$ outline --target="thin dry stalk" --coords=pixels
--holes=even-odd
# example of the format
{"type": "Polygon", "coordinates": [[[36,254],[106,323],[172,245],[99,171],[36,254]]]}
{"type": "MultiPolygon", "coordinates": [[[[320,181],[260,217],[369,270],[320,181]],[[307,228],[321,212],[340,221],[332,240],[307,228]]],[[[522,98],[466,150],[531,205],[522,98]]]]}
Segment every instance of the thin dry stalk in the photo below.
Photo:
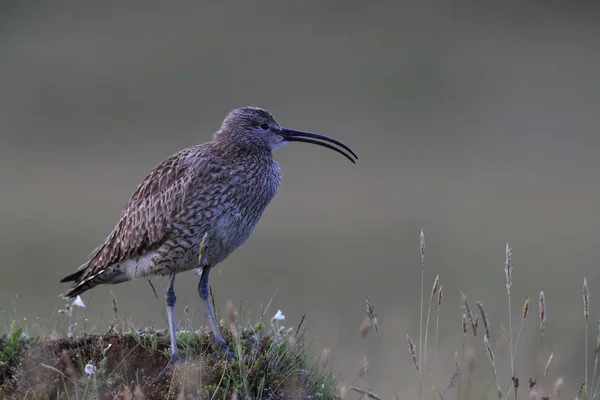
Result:
{"type": "Polygon", "coordinates": [[[424,374],[426,370],[427,358],[428,334],[430,318],[431,309],[434,297],[436,294],[439,287],[439,273],[435,279],[432,288],[430,296],[426,324],[424,343],[424,351],[422,363],[423,372],[424,374]]]}
{"type": "MultiPolygon", "coordinates": [[[[522,309],[522,318],[519,329],[517,337],[511,359],[513,361],[516,356],[518,347],[521,335],[525,320],[528,314],[529,309],[529,305],[530,299],[526,298],[523,304],[522,309]]],[[[515,399],[517,398],[518,380],[516,376],[516,372],[514,368],[514,362],[511,366],[512,374],[512,378],[515,388],[515,399]]]]}
{"type": "MultiPolygon", "coordinates": [[[[422,332],[423,328],[423,315],[424,293],[424,260],[426,249],[426,245],[424,233],[423,229],[421,229],[420,236],[420,243],[421,265],[421,288],[420,311],[420,315],[419,338],[419,364],[421,363],[422,345],[422,340],[423,336],[422,332]]],[[[422,397],[422,379],[420,379],[419,395],[419,399],[423,398],[422,397]]]]}
{"type": "Polygon", "coordinates": [[[470,397],[471,382],[472,374],[476,367],[476,358],[475,351],[473,347],[470,347],[467,351],[465,358],[465,367],[468,372],[467,391],[466,395],[466,399],[468,400],[470,397]]]}
{"type": "Polygon", "coordinates": [[[443,297],[443,289],[441,285],[438,292],[437,305],[436,327],[436,336],[435,340],[436,348],[436,353],[440,352],[439,351],[439,344],[438,340],[439,328],[439,322],[440,310],[443,297]]]}
{"type": "Polygon", "coordinates": [[[599,322],[599,326],[598,330],[597,343],[595,351],[595,356],[594,369],[592,377],[592,382],[591,386],[594,390],[593,391],[592,399],[596,397],[598,391],[598,387],[600,383],[600,377],[596,380],[596,374],[597,368],[600,349],[600,319],[599,322]],[[594,385],[594,381],[596,381],[596,382],[594,385]]]}
{"type": "Polygon", "coordinates": [[[484,336],[484,343],[488,357],[493,368],[494,375],[496,382],[497,394],[498,398],[502,398],[502,392],[497,374],[497,372],[495,364],[495,359],[493,351],[489,341],[488,336],[484,336]]]}
{"type": "MultiPolygon", "coordinates": [[[[460,362],[460,366],[462,367],[463,366],[465,351],[465,347],[467,328],[467,317],[465,313],[463,313],[461,319],[461,326],[463,335],[462,336],[462,348],[460,362]]],[[[457,399],[460,399],[461,385],[461,381],[459,380],[457,392],[458,392],[457,397],[457,399]]]]}
{"type": "Polygon", "coordinates": [[[539,304],[538,302],[539,309],[540,329],[540,333],[541,341],[543,344],[543,337],[546,319],[547,318],[546,301],[545,296],[543,291],[540,291],[539,298],[539,304]]]}
{"type": "Polygon", "coordinates": [[[544,372],[541,383],[540,384],[540,391],[543,387],[543,385],[548,372],[549,367],[551,362],[553,358],[553,353],[551,353],[545,365],[544,372]]]}
{"type": "Polygon", "coordinates": [[[123,334],[122,333],[118,309],[118,305],[116,297],[112,291],[111,292],[111,296],[112,306],[114,317],[114,326],[116,327],[119,334],[123,334]]]}
{"type": "MultiPolygon", "coordinates": [[[[512,331],[512,312],[511,297],[512,275],[513,268],[512,265],[512,251],[507,241],[505,248],[505,275],[508,304],[509,332],[509,340],[510,362],[510,372],[512,377],[516,376],[514,364],[513,340],[512,331]]],[[[516,399],[516,392],[515,397],[516,399]]]]}
{"type": "Polygon", "coordinates": [[[354,386],[349,386],[349,388],[353,390],[362,395],[372,399],[378,400],[382,400],[382,398],[370,391],[365,390],[354,386]]]}
{"type": "Polygon", "coordinates": [[[583,303],[584,307],[585,327],[585,365],[584,369],[585,373],[584,380],[585,392],[587,396],[588,392],[588,330],[589,308],[589,292],[588,287],[587,280],[584,276],[583,285],[583,303]]]}
{"type": "Polygon", "coordinates": [[[236,321],[236,312],[234,308],[233,302],[229,299],[226,304],[227,319],[230,329],[233,338],[237,340],[239,336],[238,333],[236,321]]]}

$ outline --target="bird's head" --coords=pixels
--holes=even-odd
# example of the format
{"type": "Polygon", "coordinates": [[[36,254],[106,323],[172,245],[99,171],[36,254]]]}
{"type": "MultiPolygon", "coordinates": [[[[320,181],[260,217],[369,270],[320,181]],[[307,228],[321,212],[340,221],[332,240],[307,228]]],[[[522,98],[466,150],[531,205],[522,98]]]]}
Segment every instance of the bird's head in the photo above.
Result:
{"type": "Polygon", "coordinates": [[[346,145],[336,140],[323,135],[282,128],[268,111],[257,107],[243,107],[231,111],[223,121],[220,129],[215,134],[215,141],[224,142],[241,148],[271,151],[292,142],[300,142],[316,144],[333,150],[343,155],[353,162],[359,157],[346,145]]]}

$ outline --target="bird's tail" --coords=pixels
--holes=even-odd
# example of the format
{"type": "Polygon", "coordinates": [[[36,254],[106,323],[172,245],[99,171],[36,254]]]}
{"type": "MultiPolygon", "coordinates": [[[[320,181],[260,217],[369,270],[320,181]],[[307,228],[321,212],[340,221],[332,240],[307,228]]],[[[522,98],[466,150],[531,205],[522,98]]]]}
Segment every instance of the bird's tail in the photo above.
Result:
{"type": "MultiPolygon", "coordinates": [[[[60,296],[68,299],[74,298],[82,294],[88,290],[100,284],[100,282],[96,282],[93,278],[89,280],[84,280],[76,283],[64,293],[60,296]]],[[[65,279],[69,278],[73,275],[65,278],[60,282],[66,282],[65,279]]]]}

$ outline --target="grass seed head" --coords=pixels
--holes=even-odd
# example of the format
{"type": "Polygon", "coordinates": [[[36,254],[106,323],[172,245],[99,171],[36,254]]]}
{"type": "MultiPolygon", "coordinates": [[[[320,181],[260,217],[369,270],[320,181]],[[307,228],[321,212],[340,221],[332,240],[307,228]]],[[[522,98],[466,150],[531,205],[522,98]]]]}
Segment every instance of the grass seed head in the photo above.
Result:
{"type": "Polygon", "coordinates": [[[417,372],[419,372],[419,367],[416,354],[415,346],[412,340],[408,334],[406,335],[409,346],[409,353],[417,372]]]}
{"type": "Polygon", "coordinates": [[[575,399],[576,400],[581,400],[584,396],[584,389],[586,381],[583,381],[580,386],[577,396],[575,399]]]}
{"type": "Polygon", "coordinates": [[[543,291],[540,291],[539,298],[539,310],[540,328],[540,332],[543,336],[545,324],[547,316],[546,303],[545,296],[543,291]]]}
{"type": "MultiPolygon", "coordinates": [[[[461,322],[462,332],[463,330],[463,335],[465,335],[467,331],[467,316],[464,312],[462,315],[461,322]]],[[[600,332],[599,334],[599,339],[600,337],[600,332]]]]}
{"type": "Polygon", "coordinates": [[[480,311],[480,314],[484,323],[485,335],[488,339],[489,340],[490,339],[489,324],[485,311],[482,304],[478,301],[476,303],[480,311]]]}
{"type": "Polygon", "coordinates": [[[522,310],[522,319],[525,320],[528,314],[529,309],[529,305],[530,299],[528,298],[526,298],[523,305],[522,310]]]}
{"type": "Polygon", "coordinates": [[[365,320],[369,322],[370,326],[367,327],[364,322],[361,328],[361,335],[363,331],[363,327],[367,329],[363,336],[367,334],[369,329],[371,325],[374,327],[378,338],[380,337],[380,332],[379,328],[377,315],[374,311],[374,307],[371,302],[369,297],[366,297],[365,302],[365,313],[366,315],[365,320]]]}
{"type": "Polygon", "coordinates": [[[584,276],[583,285],[583,296],[584,312],[584,316],[586,320],[588,319],[589,315],[589,294],[587,281],[585,277],[584,276]]]}
{"type": "Polygon", "coordinates": [[[505,269],[506,287],[508,292],[510,293],[510,289],[512,284],[512,251],[508,244],[509,243],[506,243],[505,250],[505,269]]]}
{"type": "Polygon", "coordinates": [[[423,229],[421,229],[420,238],[420,251],[422,262],[423,264],[424,260],[426,248],[426,245],[424,233],[423,229]]]}
{"type": "Polygon", "coordinates": [[[442,302],[443,296],[443,286],[442,288],[441,284],[438,293],[437,302],[438,308],[440,307],[442,302]]]}
{"type": "Polygon", "coordinates": [[[437,292],[439,285],[439,274],[437,274],[432,287],[431,297],[433,300],[433,298],[437,292]]]}

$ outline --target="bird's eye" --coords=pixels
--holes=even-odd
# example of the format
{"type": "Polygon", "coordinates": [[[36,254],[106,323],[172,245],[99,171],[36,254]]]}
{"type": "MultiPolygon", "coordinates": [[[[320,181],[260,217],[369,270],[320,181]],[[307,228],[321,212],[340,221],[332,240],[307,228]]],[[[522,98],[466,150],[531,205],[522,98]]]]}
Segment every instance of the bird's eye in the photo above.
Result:
{"type": "Polygon", "coordinates": [[[260,128],[264,129],[262,130],[267,130],[269,129],[269,125],[265,123],[264,123],[260,125],[260,128]]]}

